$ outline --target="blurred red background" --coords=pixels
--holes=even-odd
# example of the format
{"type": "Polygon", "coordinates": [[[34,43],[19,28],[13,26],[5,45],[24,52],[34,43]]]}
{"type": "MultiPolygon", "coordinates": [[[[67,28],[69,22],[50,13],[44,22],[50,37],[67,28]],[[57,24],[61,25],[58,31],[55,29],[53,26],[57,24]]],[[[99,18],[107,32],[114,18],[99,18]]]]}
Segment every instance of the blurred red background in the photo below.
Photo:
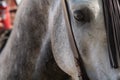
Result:
{"type": "Polygon", "coordinates": [[[10,30],[13,28],[14,20],[17,9],[17,5],[15,1],[16,0],[1,0],[0,5],[0,35],[4,33],[5,31],[10,30]],[[6,4],[7,2],[7,6],[6,4]]]}
{"type": "Polygon", "coordinates": [[[17,12],[17,6],[15,2],[15,0],[6,0],[6,1],[8,5],[10,10],[11,20],[11,21],[12,26],[14,21],[16,10],[17,12]]]}

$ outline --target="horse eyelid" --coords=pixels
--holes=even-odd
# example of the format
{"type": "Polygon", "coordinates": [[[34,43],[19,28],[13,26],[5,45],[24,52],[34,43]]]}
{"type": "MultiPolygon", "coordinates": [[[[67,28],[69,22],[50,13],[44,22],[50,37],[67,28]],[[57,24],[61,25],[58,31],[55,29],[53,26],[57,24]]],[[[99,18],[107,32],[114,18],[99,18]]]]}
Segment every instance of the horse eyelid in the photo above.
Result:
{"type": "Polygon", "coordinates": [[[74,19],[78,21],[79,22],[86,23],[91,22],[91,21],[93,18],[93,13],[90,9],[85,7],[86,8],[79,9],[81,10],[76,10],[72,13],[74,13],[74,19]]]}

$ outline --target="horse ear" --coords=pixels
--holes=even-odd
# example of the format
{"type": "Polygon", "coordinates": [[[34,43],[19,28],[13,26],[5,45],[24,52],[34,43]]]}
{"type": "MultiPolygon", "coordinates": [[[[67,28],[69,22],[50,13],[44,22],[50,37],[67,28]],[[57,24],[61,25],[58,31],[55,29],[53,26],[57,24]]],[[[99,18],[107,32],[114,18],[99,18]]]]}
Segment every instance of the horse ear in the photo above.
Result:
{"type": "MultiPolygon", "coordinates": [[[[65,25],[65,23],[64,16],[62,14],[64,13],[60,12],[58,13],[62,15],[62,17],[60,16],[56,19],[60,19],[60,21],[59,21],[60,23],[56,23],[54,24],[59,26],[54,26],[53,30],[51,35],[52,35],[51,39],[52,45],[53,55],[58,66],[66,73],[72,77],[76,78],[75,76],[79,77],[78,76],[78,71],[74,60],[75,60],[71,49],[69,43],[67,32],[65,25]],[[74,76],[72,75],[75,74],[74,76]]],[[[80,79],[76,79],[74,80],[78,80],[80,79]]]]}

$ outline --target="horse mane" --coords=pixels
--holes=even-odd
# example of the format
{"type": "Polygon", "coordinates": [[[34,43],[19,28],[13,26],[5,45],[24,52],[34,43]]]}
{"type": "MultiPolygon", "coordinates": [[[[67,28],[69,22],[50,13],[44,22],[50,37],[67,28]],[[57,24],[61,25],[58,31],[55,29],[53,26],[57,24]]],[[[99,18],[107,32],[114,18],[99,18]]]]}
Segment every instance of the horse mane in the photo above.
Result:
{"type": "Polygon", "coordinates": [[[103,5],[104,13],[105,21],[106,31],[108,44],[109,54],[111,66],[114,68],[118,68],[119,66],[120,52],[120,1],[118,0],[103,0],[103,5]]]}

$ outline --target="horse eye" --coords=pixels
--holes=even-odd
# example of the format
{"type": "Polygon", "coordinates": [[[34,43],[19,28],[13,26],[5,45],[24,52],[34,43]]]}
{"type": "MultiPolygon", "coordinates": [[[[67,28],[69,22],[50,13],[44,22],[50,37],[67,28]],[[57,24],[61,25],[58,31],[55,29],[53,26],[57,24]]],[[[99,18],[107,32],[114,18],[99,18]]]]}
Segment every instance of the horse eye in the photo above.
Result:
{"type": "Polygon", "coordinates": [[[74,16],[75,20],[79,21],[80,22],[90,22],[92,18],[92,14],[90,10],[87,8],[81,8],[83,9],[74,11],[74,16]]]}

